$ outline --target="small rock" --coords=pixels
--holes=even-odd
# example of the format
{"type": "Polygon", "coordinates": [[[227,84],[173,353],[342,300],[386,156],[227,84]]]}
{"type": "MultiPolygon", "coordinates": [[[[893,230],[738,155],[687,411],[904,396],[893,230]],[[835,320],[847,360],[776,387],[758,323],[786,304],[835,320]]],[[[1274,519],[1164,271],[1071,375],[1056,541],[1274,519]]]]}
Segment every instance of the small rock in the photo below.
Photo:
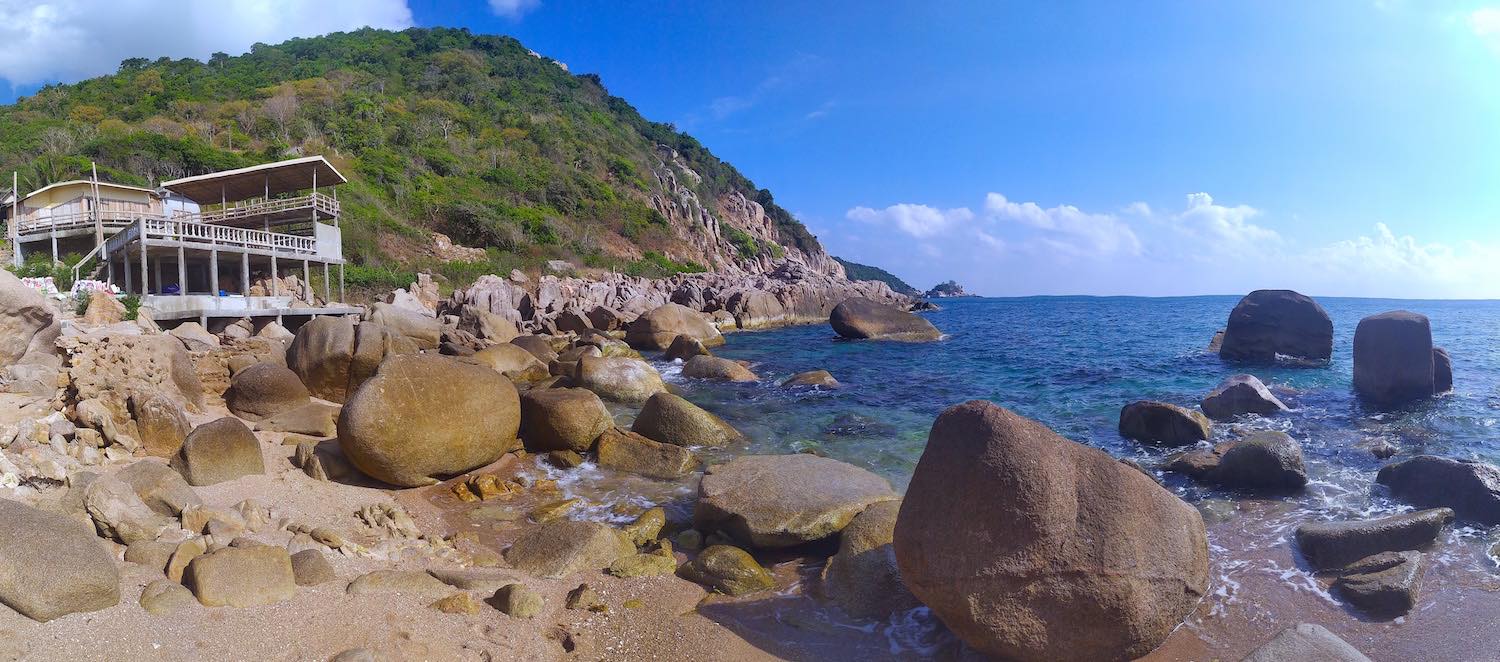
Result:
{"type": "Polygon", "coordinates": [[[435,578],[455,588],[466,591],[472,591],[484,594],[491,594],[502,586],[513,583],[516,578],[512,572],[486,569],[456,568],[430,568],[426,571],[435,578]]]}
{"type": "Polygon", "coordinates": [[[190,590],[178,583],[165,579],[158,579],[148,584],[144,589],[139,599],[140,606],[153,615],[163,615],[194,606],[199,604],[190,590]]]}
{"type": "Polygon", "coordinates": [[[376,570],[360,576],[349,584],[347,591],[350,595],[363,595],[404,594],[426,596],[438,596],[447,595],[451,590],[448,586],[424,571],[376,570]]]}
{"type": "Polygon", "coordinates": [[[133,563],[157,570],[164,570],[177,545],[169,542],[153,540],[143,540],[131,544],[125,549],[124,558],[126,562],[133,563]]]}
{"type": "Polygon", "coordinates": [[[696,356],[708,356],[712,354],[695,338],[685,335],[678,335],[667,348],[663,356],[663,360],[671,361],[676,360],[686,361],[696,356]]]}
{"type": "Polygon", "coordinates": [[[505,586],[496,591],[492,599],[494,606],[502,612],[517,618],[532,618],[539,615],[544,605],[542,595],[522,584],[514,583],[505,586]]]}
{"type": "Polygon", "coordinates": [[[1252,375],[1242,374],[1229,377],[1203,399],[1201,406],[1203,413],[1215,420],[1228,420],[1242,414],[1254,414],[1268,416],[1287,410],[1286,406],[1270,392],[1262,382],[1252,375]]]}
{"type": "Polygon", "coordinates": [[[621,532],[602,523],[567,520],[559,520],[539,526],[523,535],[505,551],[505,560],[519,571],[546,578],[557,579],[579,572],[606,568],[620,557],[635,553],[635,548],[621,532]]]}
{"type": "Polygon", "coordinates": [[[602,611],[606,606],[595,590],[585,583],[568,592],[565,603],[565,608],[572,610],[602,611]]]}
{"type": "Polygon", "coordinates": [[[549,464],[559,468],[574,468],[580,465],[584,462],[584,458],[577,452],[570,450],[548,452],[546,458],[549,464]]]}
{"type": "Polygon", "coordinates": [[[187,568],[192,560],[207,552],[208,548],[207,539],[200,537],[196,537],[178,543],[167,563],[166,572],[167,578],[175,582],[182,582],[187,568]]]}
{"type": "Polygon", "coordinates": [[[532,510],[528,515],[536,523],[543,524],[563,518],[582,502],[576,498],[569,498],[545,503],[532,510]]]}
{"type": "Polygon", "coordinates": [[[294,553],[290,556],[295,582],[298,586],[310,586],[325,583],[337,579],[335,570],[321,551],[314,549],[305,549],[294,553]]]}
{"type": "Polygon", "coordinates": [[[631,523],[622,528],[622,531],[638,548],[657,538],[666,523],[666,513],[661,507],[654,507],[647,510],[640,515],[631,523]]]}
{"type": "Polygon", "coordinates": [[[174,517],[179,515],[186,507],[203,503],[201,499],[181,475],[162,462],[143,460],[134,463],[115,474],[116,478],[129,485],[149,508],[165,516],[174,517]]]}
{"type": "Polygon", "coordinates": [[[677,534],[673,539],[676,546],[684,550],[694,551],[700,549],[704,542],[702,533],[694,529],[687,529],[677,534]]]}
{"type": "Polygon", "coordinates": [[[1413,551],[1383,552],[1357,561],[1341,570],[1342,575],[1334,583],[1334,587],[1345,599],[1358,608],[1376,617],[1394,617],[1408,613],[1414,606],[1418,597],[1419,584],[1425,568],[1423,554],[1413,551]]]}
{"type": "Polygon", "coordinates": [[[289,555],[285,548],[266,546],[226,547],[196,557],[188,564],[183,583],[193,590],[200,603],[206,606],[233,606],[240,607],[270,604],[291,598],[296,593],[296,585],[289,555]]]}
{"type": "Polygon", "coordinates": [[[1254,489],[1299,489],[1306,485],[1307,479],[1300,445],[1287,434],[1277,431],[1264,430],[1252,433],[1228,449],[1221,457],[1217,466],[1207,475],[1208,479],[1226,487],[1254,489]]]}
{"type": "Polygon", "coordinates": [[[672,574],[676,568],[675,558],[667,557],[656,554],[645,554],[639,553],[618,559],[608,567],[608,573],[616,577],[627,578],[658,576],[672,574]]]}
{"type": "Polygon", "coordinates": [[[101,476],[91,482],[84,491],[84,506],[100,534],[126,545],[139,541],[155,539],[171,527],[169,520],[164,516],[150,509],[129,485],[111,476],[101,476]]]}
{"type": "Polygon", "coordinates": [[[725,545],[716,545],[710,547],[680,568],[679,573],[683,578],[703,585],[728,595],[737,596],[773,588],[774,581],[770,573],[756,562],[750,554],[736,547],[725,545]]]}
{"type": "Polygon", "coordinates": [[[1182,445],[1208,439],[1211,435],[1211,424],[1203,414],[1170,404],[1152,401],[1136,401],[1122,408],[1119,419],[1119,431],[1122,436],[1139,441],[1160,443],[1168,445],[1182,445]]]}
{"type": "Polygon", "coordinates": [[[438,611],[449,614],[477,615],[480,611],[480,602],[467,592],[459,592],[434,602],[430,606],[438,611]]]}

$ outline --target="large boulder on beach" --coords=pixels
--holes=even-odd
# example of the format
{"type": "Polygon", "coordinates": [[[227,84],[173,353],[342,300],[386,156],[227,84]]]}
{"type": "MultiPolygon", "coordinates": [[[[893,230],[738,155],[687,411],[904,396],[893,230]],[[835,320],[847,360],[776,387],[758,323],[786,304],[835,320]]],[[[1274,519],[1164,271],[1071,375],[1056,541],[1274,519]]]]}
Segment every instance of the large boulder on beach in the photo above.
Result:
{"type": "Polygon", "coordinates": [[[644,402],[653,395],[668,390],[660,375],[649,363],[642,360],[625,357],[583,357],[578,362],[573,378],[573,385],[592,391],[607,400],[628,403],[644,402]]]}
{"type": "Polygon", "coordinates": [[[385,303],[374,303],[367,318],[390,331],[406,337],[423,350],[433,350],[437,348],[442,336],[442,326],[440,321],[428,314],[419,313],[396,305],[385,303]]]}
{"type": "Polygon", "coordinates": [[[504,553],[505,560],[516,570],[549,579],[559,579],[581,572],[602,570],[621,558],[636,553],[636,548],[621,531],[602,523],[561,519],[537,526],[521,536],[504,553]]]}
{"type": "Polygon", "coordinates": [[[245,476],[265,473],[265,465],[259,442],[252,431],[241,421],[232,417],[224,417],[197,427],[188,435],[181,448],[171,461],[171,466],[184,476],[190,485],[204,486],[232,480],[245,476]]]}
{"type": "Polygon", "coordinates": [[[25,358],[56,354],[55,342],[60,332],[60,325],[54,309],[39,291],[27,286],[13,274],[5,270],[0,271],[0,309],[0,366],[26,362],[25,358]]]}
{"type": "Polygon", "coordinates": [[[894,531],[900,508],[900,501],[886,501],[872,505],[853,519],[841,532],[838,551],[828,561],[822,573],[822,587],[827,596],[850,614],[858,617],[883,619],[891,613],[908,610],[920,604],[901,581],[893,544],[894,531]]]}
{"type": "Polygon", "coordinates": [[[774,588],[774,577],[745,550],[729,545],[713,545],[704,550],[696,557],[681,566],[678,571],[679,576],[729,596],[739,596],[774,588]]]}
{"type": "Polygon", "coordinates": [[[1332,322],[1326,311],[1312,298],[1290,290],[1257,290],[1243,297],[1231,311],[1219,349],[1220,358],[1231,360],[1267,363],[1276,361],[1278,355],[1311,361],[1324,361],[1330,358],[1332,349],[1332,322]]]}
{"type": "Polygon", "coordinates": [[[1434,378],[1434,393],[1444,393],[1453,390],[1452,359],[1446,350],[1435,346],[1433,350],[1434,378]]]}
{"type": "Polygon", "coordinates": [[[986,655],[1009,660],[1131,660],[1150,652],[1192,611],[1209,586],[1206,530],[1199,512],[1141,472],[1098,450],[1065,439],[1041,424],[984,401],[972,401],[950,408],[938,417],[911,480],[896,524],[894,544],[901,577],[907,587],[968,645],[986,655]]]}
{"type": "Polygon", "coordinates": [[[517,434],[521,420],[518,392],[510,381],[490,368],[436,355],[395,355],[383,361],[378,372],[351,395],[341,412],[337,426],[339,447],[354,466],[369,476],[396,486],[411,487],[433,484],[440,477],[464,472],[491,463],[518,445],[517,434]]]}
{"type": "Polygon", "coordinates": [[[1137,401],[1124,406],[1120,412],[1118,429],[1121,435],[1133,440],[1171,445],[1184,445],[1211,438],[1211,422],[1201,413],[1167,403],[1152,401],[1137,401]]]}
{"type": "Polygon", "coordinates": [[[1302,554],[1315,570],[1328,570],[1342,567],[1363,558],[1384,552],[1419,550],[1432,544],[1446,525],[1454,521],[1454,512],[1448,508],[1435,508],[1426,510],[1374,519],[1328,522],[1306,522],[1295,530],[1295,539],[1302,554]]]}
{"type": "Polygon", "coordinates": [[[632,431],[656,441],[681,446],[722,446],[744,439],[741,433],[717,416],[674,394],[663,392],[651,396],[642,408],[631,427],[632,431]]]}
{"type": "Polygon", "coordinates": [[[0,498],[0,603],[31,619],[45,622],[73,613],[95,611],[113,606],[119,602],[120,576],[111,555],[90,528],[67,516],[38,509],[16,501],[0,498]]]}
{"type": "Polygon", "coordinates": [[[504,343],[486,348],[472,355],[472,359],[482,363],[516,382],[533,382],[545,379],[550,375],[548,366],[528,351],[514,344],[504,343]]]}
{"type": "Polygon", "coordinates": [[[296,373],[312,395],[334,402],[344,402],[348,394],[349,370],[355,347],[355,326],[351,318],[342,316],[326,316],[313,319],[300,327],[286,354],[287,367],[296,373]]]}
{"type": "Polygon", "coordinates": [[[558,358],[558,354],[547,337],[536,335],[522,335],[509,340],[509,344],[520,347],[530,353],[541,362],[548,363],[558,358]]]}
{"type": "Polygon", "coordinates": [[[196,556],[187,566],[182,580],[204,606],[214,607],[223,606],[244,607],[271,604],[294,597],[296,590],[295,576],[288,551],[283,547],[256,544],[242,547],[225,547],[196,556]]]}
{"type": "Polygon", "coordinates": [[[600,398],[590,390],[578,388],[553,388],[549,389],[531,389],[520,395],[520,435],[528,451],[539,453],[555,451],[572,451],[580,453],[588,451],[600,434],[614,426],[612,416],[600,398]]]}
{"type": "Polygon", "coordinates": [[[1364,400],[1379,407],[1390,407],[1429,397],[1434,393],[1434,356],[1429,319],[1423,315],[1400,309],[1366,317],[1359,322],[1354,336],[1353,359],[1353,380],[1356,393],[1364,400]]]}
{"type": "Polygon", "coordinates": [[[853,518],[872,504],[898,498],[886,480],[866,470],[840,461],[808,454],[752,455],[738,457],[726,463],[710,466],[701,481],[694,513],[694,527],[705,532],[720,532],[758,549],[788,548],[824,539],[840,532],[853,518]]]}
{"type": "Polygon", "coordinates": [[[718,329],[702,314],[679,304],[667,303],[644,313],[626,328],[626,342],[633,348],[640,350],[663,350],[668,348],[677,336],[684,335],[696,339],[706,348],[723,344],[724,338],[718,329]]]}
{"type": "Polygon", "coordinates": [[[596,455],[599,466],[665,480],[681,478],[693,472],[699,465],[697,458],[685,448],[652,440],[633,432],[612,428],[600,435],[597,442],[596,455]]]}
{"type": "Polygon", "coordinates": [[[1243,414],[1253,414],[1268,416],[1282,412],[1288,409],[1258,378],[1247,374],[1230,376],[1222,382],[1201,401],[1201,408],[1204,414],[1215,420],[1228,420],[1243,414]]]}
{"type": "Polygon", "coordinates": [[[942,333],[924,318],[912,313],[862,297],[850,297],[834,307],[829,316],[830,325],[840,337],[854,339],[883,339],[917,341],[939,340],[942,333]]]}
{"type": "Polygon", "coordinates": [[[188,506],[201,505],[203,501],[179,473],[171,469],[168,465],[157,461],[143,460],[134,463],[115,473],[115,478],[130,486],[148,508],[162,515],[176,517],[188,506]]]}
{"type": "Polygon", "coordinates": [[[139,440],[147,455],[169,458],[177,453],[191,431],[192,427],[182,406],[166,395],[156,391],[138,390],[130,394],[128,401],[129,409],[140,436],[139,440]]]}
{"type": "Polygon", "coordinates": [[[1218,466],[1208,475],[1211,481],[1230,488],[1294,490],[1304,487],[1308,481],[1300,445],[1286,433],[1272,430],[1263,430],[1252,433],[1232,446],[1219,457],[1218,466]]]}
{"type": "Polygon", "coordinates": [[[1395,497],[1422,508],[1451,507],[1459,519],[1487,525],[1500,524],[1500,467],[1474,460],[1445,458],[1428,455],[1423,455],[1382,467],[1377,475],[1377,482],[1386,486],[1395,497]]]}
{"type": "Polygon", "coordinates": [[[1322,626],[1314,624],[1301,624],[1294,627],[1285,629],[1275,638],[1253,651],[1241,662],[1372,662],[1369,658],[1322,626]]]}
{"type": "Polygon", "coordinates": [[[310,402],[310,393],[295,372],[284,366],[263,362],[248,366],[234,375],[224,396],[227,408],[236,415],[247,420],[258,421],[292,409],[306,405],[310,402]]]}
{"type": "Polygon", "coordinates": [[[751,382],[758,381],[758,376],[743,365],[735,361],[723,358],[711,356],[694,356],[686,361],[681,370],[682,376],[689,378],[737,382],[751,382]]]}

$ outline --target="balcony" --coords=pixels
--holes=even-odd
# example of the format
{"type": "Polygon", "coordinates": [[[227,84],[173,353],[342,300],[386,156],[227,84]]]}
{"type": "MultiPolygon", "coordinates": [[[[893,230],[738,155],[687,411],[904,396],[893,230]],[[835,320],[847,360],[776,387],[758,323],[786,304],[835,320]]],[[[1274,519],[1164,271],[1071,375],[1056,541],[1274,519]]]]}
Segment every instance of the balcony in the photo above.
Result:
{"type": "Polygon", "coordinates": [[[199,222],[178,217],[172,220],[142,219],[111,237],[106,243],[107,254],[114,254],[142,241],[148,247],[164,246],[209,251],[241,252],[295,260],[306,259],[323,262],[341,262],[340,232],[337,227],[315,222],[313,236],[288,234],[199,222]]]}

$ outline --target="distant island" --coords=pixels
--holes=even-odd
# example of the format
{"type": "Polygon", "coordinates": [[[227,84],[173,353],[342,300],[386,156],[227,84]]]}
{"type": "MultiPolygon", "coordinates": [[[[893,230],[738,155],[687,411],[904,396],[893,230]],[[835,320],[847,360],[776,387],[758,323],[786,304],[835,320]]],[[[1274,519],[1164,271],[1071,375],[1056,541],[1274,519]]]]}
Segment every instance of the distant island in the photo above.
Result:
{"type": "Polygon", "coordinates": [[[975,296],[965,291],[964,287],[952,280],[938,284],[926,292],[924,296],[928,298],[951,298],[958,297],[975,296]]]}
{"type": "Polygon", "coordinates": [[[886,283],[893,291],[910,296],[921,296],[921,292],[893,274],[877,267],[852,262],[838,257],[833,258],[845,268],[846,275],[849,280],[872,280],[886,283]]]}

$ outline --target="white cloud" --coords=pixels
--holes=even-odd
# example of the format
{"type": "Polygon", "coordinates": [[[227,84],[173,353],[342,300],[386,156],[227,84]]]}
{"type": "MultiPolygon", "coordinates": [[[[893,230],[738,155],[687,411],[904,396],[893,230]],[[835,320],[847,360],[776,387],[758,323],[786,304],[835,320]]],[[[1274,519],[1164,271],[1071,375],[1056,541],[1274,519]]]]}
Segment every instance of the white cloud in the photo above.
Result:
{"type": "Polygon", "coordinates": [[[518,19],[526,13],[531,11],[540,6],[542,0],[489,0],[489,6],[495,14],[512,19],[518,19]]]}
{"type": "Polygon", "coordinates": [[[915,238],[928,238],[943,234],[955,225],[973,220],[974,216],[972,211],[965,207],[943,210],[926,205],[901,203],[878,210],[863,206],[850,209],[846,214],[847,218],[864,222],[890,224],[915,238]]]}
{"type": "Polygon", "coordinates": [[[1141,251],[1141,242],[1130,226],[1111,214],[1086,213],[1071,205],[1044,208],[1032,202],[1018,203],[1008,200],[1003,194],[992,192],[986,195],[984,206],[987,218],[999,221],[1012,221],[1034,229],[1043,231],[1039,240],[1050,248],[1074,254],[1109,254],[1113,253],[1136,254],[1141,251]]]}
{"type": "Polygon", "coordinates": [[[1178,231],[1205,240],[1212,248],[1238,250],[1255,249],[1267,243],[1280,241],[1279,233],[1272,230],[1250,223],[1250,219],[1259,215],[1260,211],[1247,205],[1225,206],[1215,203],[1211,195],[1201,192],[1189,194],[1187,198],[1187,208],[1170,219],[1178,231]]]}
{"type": "Polygon", "coordinates": [[[87,0],[0,0],[0,78],[18,86],[57,81],[70,82],[115,71],[121,60],[136,57],[206,58],[214,52],[243,53],[254,43],[277,43],[295,36],[310,36],[365,27],[403,28],[412,26],[412,13],[404,0],[220,0],[212,3],[193,0],[112,0],[104,3],[87,0]]]}
{"type": "Polygon", "coordinates": [[[1500,54],[1500,7],[1483,7],[1472,12],[1467,16],[1469,26],[1473,33],[1490,48],[1500,54]]]}

